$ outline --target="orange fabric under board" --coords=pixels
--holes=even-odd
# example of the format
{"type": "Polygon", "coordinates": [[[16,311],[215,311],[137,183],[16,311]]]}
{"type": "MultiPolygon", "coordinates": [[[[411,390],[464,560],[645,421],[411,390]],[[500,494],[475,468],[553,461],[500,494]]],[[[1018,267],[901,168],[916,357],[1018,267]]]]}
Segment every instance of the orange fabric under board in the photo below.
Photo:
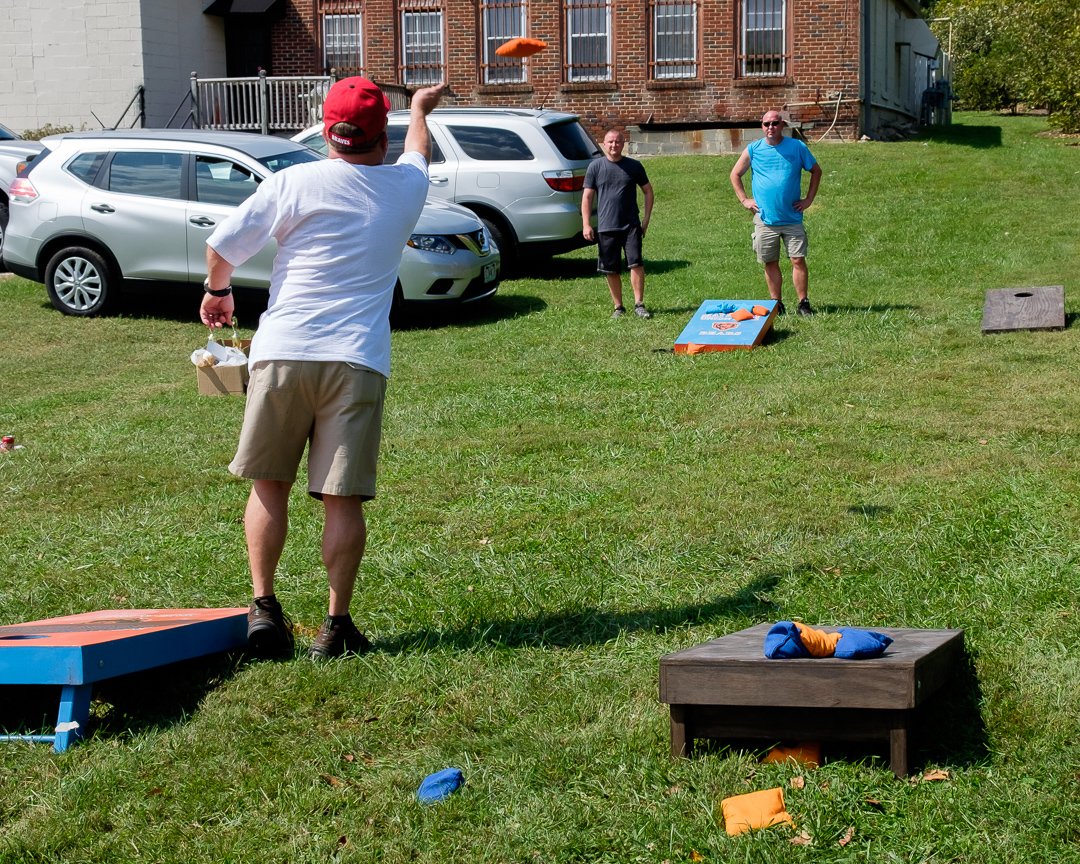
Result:
{"type": "Polygon", "coordinates": [[[787,745],[776,745],[763,757],[762,762],[767,763],[781,763],[791,760],[806,766],[815,768],[820,765],[821,757],[821,745],[816,742],[802,742],[797,744],[787,745]]]}

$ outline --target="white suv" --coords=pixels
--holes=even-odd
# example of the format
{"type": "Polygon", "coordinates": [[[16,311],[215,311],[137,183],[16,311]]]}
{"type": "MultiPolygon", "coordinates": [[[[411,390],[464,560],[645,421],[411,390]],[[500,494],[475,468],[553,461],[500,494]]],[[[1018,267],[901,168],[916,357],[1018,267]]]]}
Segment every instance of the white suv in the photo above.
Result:
{"type": "MultiPolygon", "coordinates": [[[[455,202],[472,210],[483,222],[501,252],[504,266],[515,259],[556,254],[587,245],[582,236],[580,207],[585,172],[592,159],[602,155],[598,146],[573,114],[538,109],[472,108],[437,108],[427,118],[432,140],[429,197],[455,202]]],[[[410,112],[396,111],[389,114],[387,162],[395,162],[402,150],[410,112]]],[[[296,135],[293,139],[325,153],[321,124],[296,135]]]]}

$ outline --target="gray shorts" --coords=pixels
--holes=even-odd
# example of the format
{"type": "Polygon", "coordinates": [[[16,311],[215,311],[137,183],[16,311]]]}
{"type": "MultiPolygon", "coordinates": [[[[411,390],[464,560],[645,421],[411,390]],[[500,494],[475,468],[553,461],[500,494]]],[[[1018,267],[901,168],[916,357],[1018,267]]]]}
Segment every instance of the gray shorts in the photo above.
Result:
{"type": "Polygon", "coordinates": [[[320,500],[323,495],[358,496],[364,501],[375,497],[376,467],[380,442],[386,379],[383,375],[355,364],[337,362],[276,360],[257,362],[251,369],[243,425],[237,452],[228,470],[246,479],[294,482],[304,450],[308,443],[308,492],[320,500]]]}
{"type": "Polygon", "coordinates": [[[803,224],[799,223],[780,225],[764,225],[759,216],[754,214],[753,247],[759,263],[771,263],[779,260],[781,241],[789,258],[805,258],[808,250],[808,240],[803,224]]]}

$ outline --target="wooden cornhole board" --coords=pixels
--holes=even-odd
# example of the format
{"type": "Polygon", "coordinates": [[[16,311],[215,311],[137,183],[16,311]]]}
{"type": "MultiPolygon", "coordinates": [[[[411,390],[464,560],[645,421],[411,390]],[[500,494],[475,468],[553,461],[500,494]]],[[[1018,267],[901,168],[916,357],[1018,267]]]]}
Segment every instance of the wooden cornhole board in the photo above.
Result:
{"type": "Polygon", "coordinates": [[[1027,288],[993,289],[986,291],[982,323],[982,333],[990,333],[1017,330],[1059,330],[1065,328],[1064,287],[1059,285],[1027,288]]]}
{"type": "Polygon", "coordinates": [[[54,735],[0,735],[0,740],[27,740],[52,742],[56,751],[63,751],[80,738],[88,720],[93,682],[242,647],[246,644],[246,608],[213,608],[201,609],[104,610],[0,627],[0,685],[60,685],[62,689],[56,729],[54,735]]]}
{"type": "Polygon", "coordinates": [[[665,656],[660,659],[660,700],[670,706],[671,756],[688,756],[696,739],[760,740],[768,744],[783,741],[888,741],[891,767],[897,777],[907,776],[910,767],[909,736],[916,710],[949,680],[963,657],[963,630],[876,629],[895,640],[881,657],[857,660],[831,658],[770,660],[764,657],[764,638],[772,624],[765,623],[665,656]]]}
{"type": "Polygon", "coordinates": [[[694,354],[707,352],[754,348],[760,344],[770,329],[778,310],[778,300],[705,300],[673,344],[675,353],[694,354]],[[728,307],[750,310],[757,305],[768,310],[766,315],[738,321],[732,317],[728,307]]]}

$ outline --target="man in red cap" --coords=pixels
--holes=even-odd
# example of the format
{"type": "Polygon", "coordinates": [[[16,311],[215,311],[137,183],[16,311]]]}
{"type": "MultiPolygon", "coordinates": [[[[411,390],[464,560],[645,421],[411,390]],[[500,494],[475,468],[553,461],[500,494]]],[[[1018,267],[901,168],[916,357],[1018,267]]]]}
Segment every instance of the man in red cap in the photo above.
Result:
{"type": "Polygon", "coordinates": [[[420,89],[413,94],[403,153],[394,165],[385,165],[388,100],[374,83],[358,76],[340,80],[329,89],[322,112],[330,159],[297,165],[268,176],[249,199],[217,227],[207,241],[208,278],[199,317],[210,328],[232,322],[235,306],[229,283],[234,269],[262,249],[271,237],[277,241],[268,306],[252,342],[249,358],[251,372],[242,432],[230,472],[253,481],[244,519],[254,598],[248,613],[248,648],[260,656],[292,656],[294,645],[292,625],[274,594],[274,577],[287,535],[288,499],[304,449],[308,448],[308,492],[325,505],[322,558],[329,580],[329,612],[308,653],[314,660],[367,651],[371,644],[351,620],[350,604],[367,537],[362,503],[374,497],[385,388],[390,369],[389,313],[403,248],[417,222],[427,194],[430,145],[426,117],[441,99],[445,85],[420,89]]]}

